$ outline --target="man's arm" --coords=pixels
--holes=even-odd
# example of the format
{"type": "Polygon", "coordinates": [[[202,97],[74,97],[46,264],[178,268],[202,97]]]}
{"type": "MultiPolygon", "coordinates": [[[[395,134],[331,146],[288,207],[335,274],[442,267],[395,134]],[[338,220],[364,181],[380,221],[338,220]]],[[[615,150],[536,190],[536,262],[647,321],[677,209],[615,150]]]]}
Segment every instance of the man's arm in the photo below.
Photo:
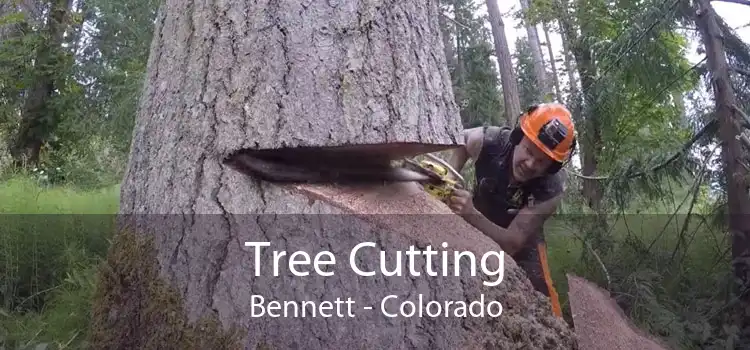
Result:
{"type": "Polygon", "coordinates": [[[522,208],[511,223],[508,228],[512,232],[520,232],[519,238],[521,246],[525,244],[528,239],[538,233],[542,232],[543,226],[547,219],[553,215],[557,210],[562,201],[565,181],[567,179],[564,173],[558,174],[550,177],[532,190],[535,202],[532,206],[522,208]]]}
{"type": "Polygon", "coordinates": [[[476,160],[480,153],[483,143],[484,134],[483,127],[475,127],[477,128],[465,129],[462,133],[464,140],[464,145],[454,150],[448,162],[456,171],[461,172],[469,158],[476,160]]]}
{"type": "Polygon", "coordinates": [[[521,208],[507,229],[495,225],[471,205],[469,193],[464,193],[469,200],[464,202],[466,213],[462,214],[466,221],[499,244],[503,250],[512,255],[518,251],[525,245],[529,238],[540,232],[546,220],[555,213],[562,200],[562,194],[565,177],[555,176],[546,181],[532,191],[536,201],[533,206],[521,208]]]}
{"type": "Polygon", "coordinates": [[[462,215],[466,221],[499,244],[502,249],[509,254],[512,255],[519,251],[532,236],[541,229],[544,223],[556,210],[563,196],[559,195],[541,203],[536,204],[532,207],[526,207],[522,208],[507,229],[501,227],[496,225],[475,209],[472,207],[471,213],[462,215]]]}

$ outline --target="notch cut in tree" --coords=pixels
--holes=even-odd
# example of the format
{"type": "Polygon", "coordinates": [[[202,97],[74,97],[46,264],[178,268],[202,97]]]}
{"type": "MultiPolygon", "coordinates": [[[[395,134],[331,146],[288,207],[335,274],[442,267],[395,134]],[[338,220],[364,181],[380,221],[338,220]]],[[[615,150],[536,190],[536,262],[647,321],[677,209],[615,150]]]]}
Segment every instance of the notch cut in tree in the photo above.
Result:
{"type": "MultiPolygon", "coordinates": [[[[437,2],[416,0],[313,2],[292,1],[207,3],[169,0],[160,8],[150,55],[146,83],[132,141],[131,155],[121,190],[121,230],[101,271],[94,309],[92,343],[95,348],[191,348],[186,339],[236,348],[354,348],[429,347],[448,348],[517,347],[521,344],[566,350],[574,346],[573,336],[563,321],[553,316],[549,302],[534,290],[522,271],[509,257],[500,262],[505,268],[502,284],[492,287],[484,286],[482,277],[472,275],[464,261],[459,277],[427,277],[424,263],[416,263],[421,276],[363,277],[348,268],[348,253],[357,243],[373,241],[379,249],[366,248],[356,264],[368,270],[377,269],[380,249],[389,255],[415,247],[448,245],[448,250],[471,251],[478,255],[501,249],[412,182],[351,187],[275,184],[241,174],[224,163],[225,157],[236,152],[291,154],[288,150],[335,150],[395,158],[454,147],[460,143],[460,117],[454,103],[439,30],[437,2]],[[415,302],[421,293],[428,302],[498,300],[504,304],[502,317],[387,318],[379,312],[382,299],[390,294],[415,302]],[[358,317],[292,318],[252,317],[254,295],[277,301],[331,301],[350,298],[373,310],[354,309],[358,317]],[[294,276],[283,267],[278,277],[268,270],[273,250],[316,252],[330,250],[337,257],[333,276],[294,276]],[[254,251],[243,242],[271,242],[258,261],[263,272],[256,277],[254,251]],[[195,335],[198,320],[217,329],[214,336],[195,335]],[[239,331],[239,338],[222,333],[231,328],[239,331]]],[[[399,311],[395,299],[387,309],[399,311]]]]}

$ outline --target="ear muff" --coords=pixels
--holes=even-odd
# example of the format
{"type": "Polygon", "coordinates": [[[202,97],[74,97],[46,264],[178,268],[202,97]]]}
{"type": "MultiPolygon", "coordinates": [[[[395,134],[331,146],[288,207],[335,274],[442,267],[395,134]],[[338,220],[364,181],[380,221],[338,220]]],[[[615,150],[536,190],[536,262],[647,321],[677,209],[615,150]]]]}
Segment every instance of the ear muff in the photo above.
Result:
{"type": "Polygon", "coordinates": [[[574,136],[571,144],[570,151],[568,156],[564,162],[555,162],[547,169],[547,173],[550,174],[554,174],[558,172],[562,169],[562,167],[569,163],[576,149],[577,140],[575,136],[574,136]]]}
{"type": "Polygon", "coordinates": [[[524,134],[520,126],[520,120],[525,116],[529,115],[538,109],[540,105],[536,104],[531,106],[523,113],[516,119],[515,125],[511,132],[510,137],[510,141],[513,146],[515,146],[519,144],[523,138],[524,134]]]}

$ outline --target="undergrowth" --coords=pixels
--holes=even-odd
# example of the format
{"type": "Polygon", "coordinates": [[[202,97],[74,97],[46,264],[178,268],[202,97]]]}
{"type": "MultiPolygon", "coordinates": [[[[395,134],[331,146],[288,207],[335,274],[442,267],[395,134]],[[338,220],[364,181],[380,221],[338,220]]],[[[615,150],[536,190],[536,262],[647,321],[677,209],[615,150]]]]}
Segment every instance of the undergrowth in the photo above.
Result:
{"type": "Polygon", "coordinates": [[[610,230],[603,235],[613,249],[606,252],[597,251],[589,244],[584,244],[587,235],[574,222],[586,219],[569,215],[560,215],[546,224],[552,277],[560,293],[561,302],[566,318],[570,321],[571,310],[567,292],[567,272],[584,277],[607,290],[631,319],[642,329],[662,339],[676,349],[718,349],[733,348],[738,330],[726,325],[725,315],[733,300],[731,281],[730,244],[723,230],[712,225],[710,215],[691,215],[689,221],[686,214],[671,215],[667,209],[651,207],[636,213],[609,216],[610,230]]]}
{"type": "Polygon", "coordinates": [[[102,189],[84,191],[66,187],[47,187],[30,177],[12,177],[0,184],[0,274],[0,349],[43,349],[84,348],[89,325],[91,301],[95,280],[95,268],[106,253],[119,200],[119,186],[113,186],[102,189]]]}

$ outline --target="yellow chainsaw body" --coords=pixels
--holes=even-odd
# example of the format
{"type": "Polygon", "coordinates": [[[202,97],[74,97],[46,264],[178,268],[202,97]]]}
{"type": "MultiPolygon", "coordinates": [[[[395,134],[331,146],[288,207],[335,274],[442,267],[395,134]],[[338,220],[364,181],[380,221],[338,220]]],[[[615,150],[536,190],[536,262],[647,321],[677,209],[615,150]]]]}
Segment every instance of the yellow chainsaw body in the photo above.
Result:
{"type": "Polygon", "coordinates": [[[450,178],[448,169],[447,169],[439,163],[428,160],[423,160],[418,163],[421,167],[437,175],[441,178],[441,183],[437,184],[430,182],[424,182],[423,186],[426,192],[444,202],[447,202],[455,189],[459,187],[457,181],[450,178]]]}

